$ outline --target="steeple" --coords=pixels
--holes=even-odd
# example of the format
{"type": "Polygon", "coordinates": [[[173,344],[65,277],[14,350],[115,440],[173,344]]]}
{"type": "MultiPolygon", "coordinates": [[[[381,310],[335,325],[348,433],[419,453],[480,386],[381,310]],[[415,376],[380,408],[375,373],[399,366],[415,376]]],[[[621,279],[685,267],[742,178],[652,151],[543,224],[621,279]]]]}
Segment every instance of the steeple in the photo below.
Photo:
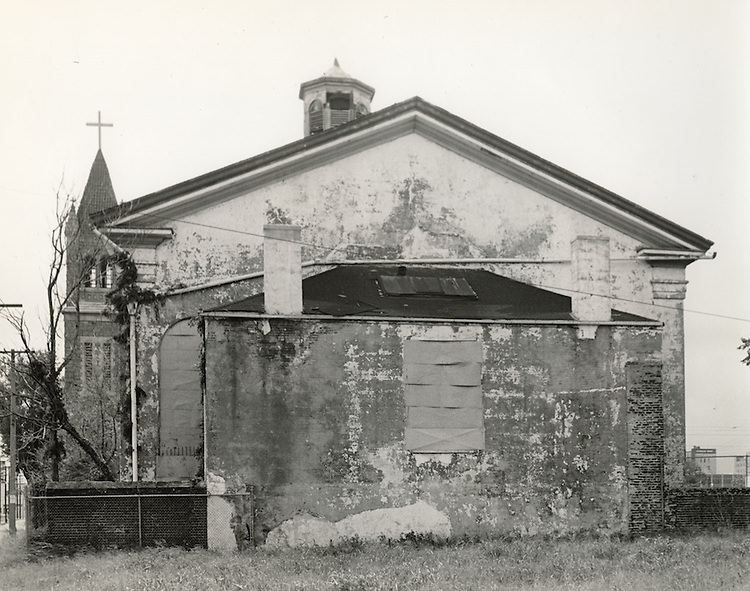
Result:
{"type": "Polygon", "coordinates": [[[304,105],[304,137],[308,136],[348,122],[369,113],[371,103],[375,89],[353,78],[340,67],[336,58],[333,66],[320,77],[301,84],[299,95],[304,105]]]}
{"type": "Polygon", "coordinates": [[[115,195],[108,168],[101,149],[99,149],[96,155],[90,171],[89,177],[83,192],[77,213],[79,224],[88,220],[89,215],[117,205],[117,201],[115,195]]]}

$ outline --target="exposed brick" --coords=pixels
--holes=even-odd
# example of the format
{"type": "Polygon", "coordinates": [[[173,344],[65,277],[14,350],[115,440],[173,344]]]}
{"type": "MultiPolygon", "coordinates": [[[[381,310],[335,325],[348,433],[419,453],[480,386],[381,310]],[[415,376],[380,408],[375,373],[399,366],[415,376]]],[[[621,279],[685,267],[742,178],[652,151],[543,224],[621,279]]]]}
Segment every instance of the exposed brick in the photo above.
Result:
{"type": "Polygon", "coordinates": [[[626,364],[626,374],[628,409],[628,474],[630,505],[629,526],[630,532],[645,532],[658,531],[663,527],[664,513],[663,495],[664,485],[664,425],[662,401],[662,371],[661,364],[653,363],[631,362],[626,364]]]}
{"type": "Polygon", "coordinates": [[[665,501],[665,527],[680,530],[703,529],[711,529],[721,527],[750,527],[750,488],[718,488],[714,489],[692,488],[667,489],[665,501]]]}

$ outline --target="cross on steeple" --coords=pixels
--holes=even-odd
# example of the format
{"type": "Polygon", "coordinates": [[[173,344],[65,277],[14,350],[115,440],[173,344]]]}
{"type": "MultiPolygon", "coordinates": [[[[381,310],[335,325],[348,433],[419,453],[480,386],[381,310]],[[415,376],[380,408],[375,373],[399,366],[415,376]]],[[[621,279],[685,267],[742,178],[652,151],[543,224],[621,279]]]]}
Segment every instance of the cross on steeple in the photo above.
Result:
{"type": "Polygon", "coordinates": [[[102,112],[98,111],[98,122],[92,123],[86,123],[87,126],[93,126],[98,127],[98,138],[99,150],[101,150],[101,131],[102,127],[113,127],[113,124],[109,123],[101,123],[101,113],[102,112]]]}

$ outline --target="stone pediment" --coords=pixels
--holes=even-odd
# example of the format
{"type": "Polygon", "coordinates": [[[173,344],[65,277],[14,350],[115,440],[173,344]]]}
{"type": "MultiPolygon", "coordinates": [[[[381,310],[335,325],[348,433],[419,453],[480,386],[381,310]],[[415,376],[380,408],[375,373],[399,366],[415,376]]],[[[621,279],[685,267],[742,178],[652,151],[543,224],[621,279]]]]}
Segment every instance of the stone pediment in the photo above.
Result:
{"type": "Polygon", "coordinates": [[[545,160],[420,98],[415,97],[336,128],[205,174],[104,211],[93,218],[96,223],[107,224],[106,220],[118,220],[107,225],[113,228],[160,227],[164,221],[180,219],[332,164],[354,155],[369,151],[405,136],[416,135],[468,161],[544,196],[634,239],[646,248],[678,251],[693,258],[703,255],[712,245],[711,241],[640,206],[545,160]]]}

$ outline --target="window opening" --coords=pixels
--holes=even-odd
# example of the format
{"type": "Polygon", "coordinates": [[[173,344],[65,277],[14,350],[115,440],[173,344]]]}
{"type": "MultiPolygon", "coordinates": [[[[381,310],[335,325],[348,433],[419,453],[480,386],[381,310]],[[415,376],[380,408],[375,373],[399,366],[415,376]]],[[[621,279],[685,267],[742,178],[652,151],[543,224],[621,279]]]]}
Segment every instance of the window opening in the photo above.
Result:
{"type": "Polygon", "coordinates": [[[483,400],[481,386],[482,358],[482,347],[480,341],[431,341],[409,340],[404,343],[404,383],[406,410],[405,448],[416,453],[448,453],[484,450],[483,400]]]}
{"type": "Polygon", "coordinates": [[[447,277],[413,276],[397,275],[380,275],[378,280],[384,293],[390,296],[451,296],[472,298],[477,299],[477,294],[465,278],[447,277]]]}
{"type": "Polygon", "coordinates": [[[368,114],[368,110],[366,106],[362,103],[358,103],[356,106],[355,114],[356,112],[356,118],[358,118],[364,116],[368,114]]]}
{"type": "Polygon", "coordinates": [[[331,110],[348,110],[352,108],[352,97],[350,93],[337,93],[329,92],[327,95],[326,100],[331,110]]]}

